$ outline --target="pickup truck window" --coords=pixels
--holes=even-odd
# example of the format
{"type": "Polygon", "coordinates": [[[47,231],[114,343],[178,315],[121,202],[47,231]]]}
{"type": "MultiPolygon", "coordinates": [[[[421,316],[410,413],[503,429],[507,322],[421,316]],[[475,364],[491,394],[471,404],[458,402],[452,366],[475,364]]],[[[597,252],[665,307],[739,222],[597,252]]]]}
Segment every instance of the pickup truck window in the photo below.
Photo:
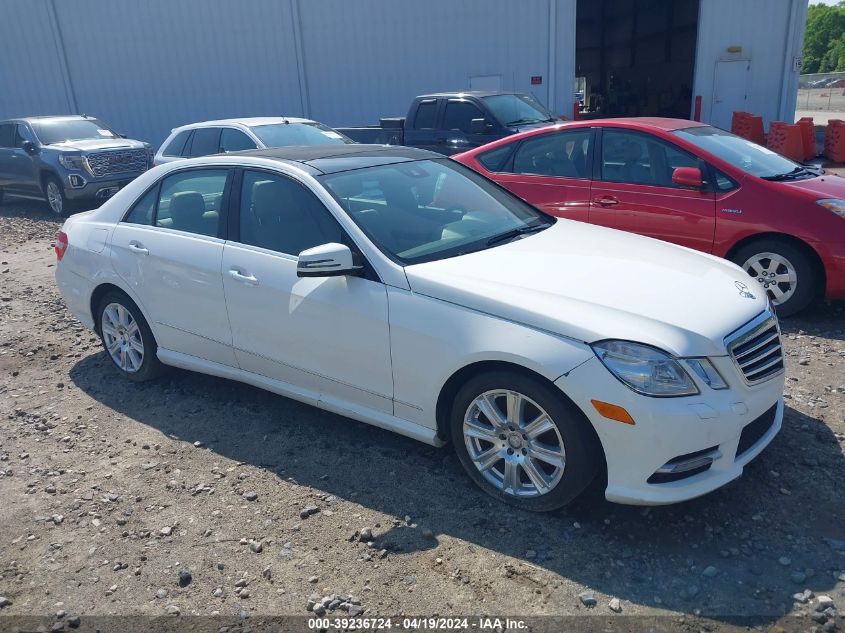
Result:
{"type": "Polygon", "coordinates": [[[65,141],[114,139],[119,137],[101,122],[95,119],[60,119],[56,120],[41,120],[33,123],[34,131],[43,145],[50,145],[60,143],[65,141]]]}
{"type": "Polygon", "coordinates": [[[31,132],[25,124],[19,123],[16,127],[14,142],[15,148],[23,148],[23,144],[27,141],[35,143],[35,138],[31,132]]]}
{"type": "Polygon", "coordinates": [[[447,103],[445,111],[443,128],[449,130],[459,130],[465,133],[471,133],[471,119],[484,118],[484,113],[470,101],[449,100],[447,103]]]}
{"type": "Polygon", "coordinates": [[[543,106],[529,95],[504,94],[502,95],[494,95],[482,98],[485,104],[499,122],[504,126],[525,125],[542,122],[550,122],[555,120],[554,116],[543,106]]]}
{"type": "Polygon", "coordinates": [[[414,129],[435,129],[436,125],[437,101],[433,99],[429,100],[421,101],[418,106],[414,120],[414,129]]]}
{"type": "Polygon", "coordinates": [[[14,129],[14,124],[0,124],[0,147],[13,147],[14,129]]]}

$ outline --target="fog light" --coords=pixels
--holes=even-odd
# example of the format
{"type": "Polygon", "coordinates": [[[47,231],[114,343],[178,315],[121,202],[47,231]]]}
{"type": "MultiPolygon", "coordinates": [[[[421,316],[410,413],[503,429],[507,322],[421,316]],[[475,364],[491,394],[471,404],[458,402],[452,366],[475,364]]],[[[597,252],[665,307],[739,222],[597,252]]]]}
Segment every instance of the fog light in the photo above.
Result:
{"type": "Polygon", "coordinates": [[[69,178],[70,183],[73,188],[80,188],[85,186],[85,180],[81,176],[75,175],[71,175],[69,178]]]}

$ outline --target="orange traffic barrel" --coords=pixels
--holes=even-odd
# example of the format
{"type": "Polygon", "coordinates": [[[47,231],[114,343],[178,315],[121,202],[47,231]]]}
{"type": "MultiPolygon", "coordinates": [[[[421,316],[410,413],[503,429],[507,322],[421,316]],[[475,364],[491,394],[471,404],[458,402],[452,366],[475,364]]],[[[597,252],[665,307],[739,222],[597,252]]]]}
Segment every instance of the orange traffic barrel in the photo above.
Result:
{"type": "Polygon", "coordinates": [[[798,125],[777,121],[770,123],[767,144],[768,148],[786,157],[799,162],[804,160],[804,148],[802,138],[801,130],[798,125]]]}

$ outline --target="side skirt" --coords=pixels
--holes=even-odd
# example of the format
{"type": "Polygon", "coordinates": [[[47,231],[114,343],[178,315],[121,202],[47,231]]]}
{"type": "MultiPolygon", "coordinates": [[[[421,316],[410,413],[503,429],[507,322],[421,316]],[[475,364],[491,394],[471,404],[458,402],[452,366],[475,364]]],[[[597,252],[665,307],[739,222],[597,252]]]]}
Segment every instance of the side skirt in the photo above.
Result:
{"type": "Polygon", "coordinates": [[[160,361],[164,364],[188,370],[242,382],[328,411],[388,430],[433,446],[441,446],[445,444],[437,435],[436,430],[368,408],[357,406],[348,402],[324,396],[316,392],[299,388],[291,384],[273,379],[265,376],[159,347],[157,355],[160,361]]]}

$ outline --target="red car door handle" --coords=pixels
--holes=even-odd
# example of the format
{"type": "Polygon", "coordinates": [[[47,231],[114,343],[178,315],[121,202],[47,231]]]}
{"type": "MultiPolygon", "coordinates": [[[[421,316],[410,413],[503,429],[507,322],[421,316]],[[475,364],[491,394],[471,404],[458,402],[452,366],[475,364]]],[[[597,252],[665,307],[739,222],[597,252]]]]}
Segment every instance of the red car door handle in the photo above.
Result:
{"type": "Polygon", "coordinates": [[[606,206],[615,205],[619,203],[618,199],[614,197],[610,196],[602,196],[602,197],[594,199],[594,202],[599,205],[606,206]]]}

